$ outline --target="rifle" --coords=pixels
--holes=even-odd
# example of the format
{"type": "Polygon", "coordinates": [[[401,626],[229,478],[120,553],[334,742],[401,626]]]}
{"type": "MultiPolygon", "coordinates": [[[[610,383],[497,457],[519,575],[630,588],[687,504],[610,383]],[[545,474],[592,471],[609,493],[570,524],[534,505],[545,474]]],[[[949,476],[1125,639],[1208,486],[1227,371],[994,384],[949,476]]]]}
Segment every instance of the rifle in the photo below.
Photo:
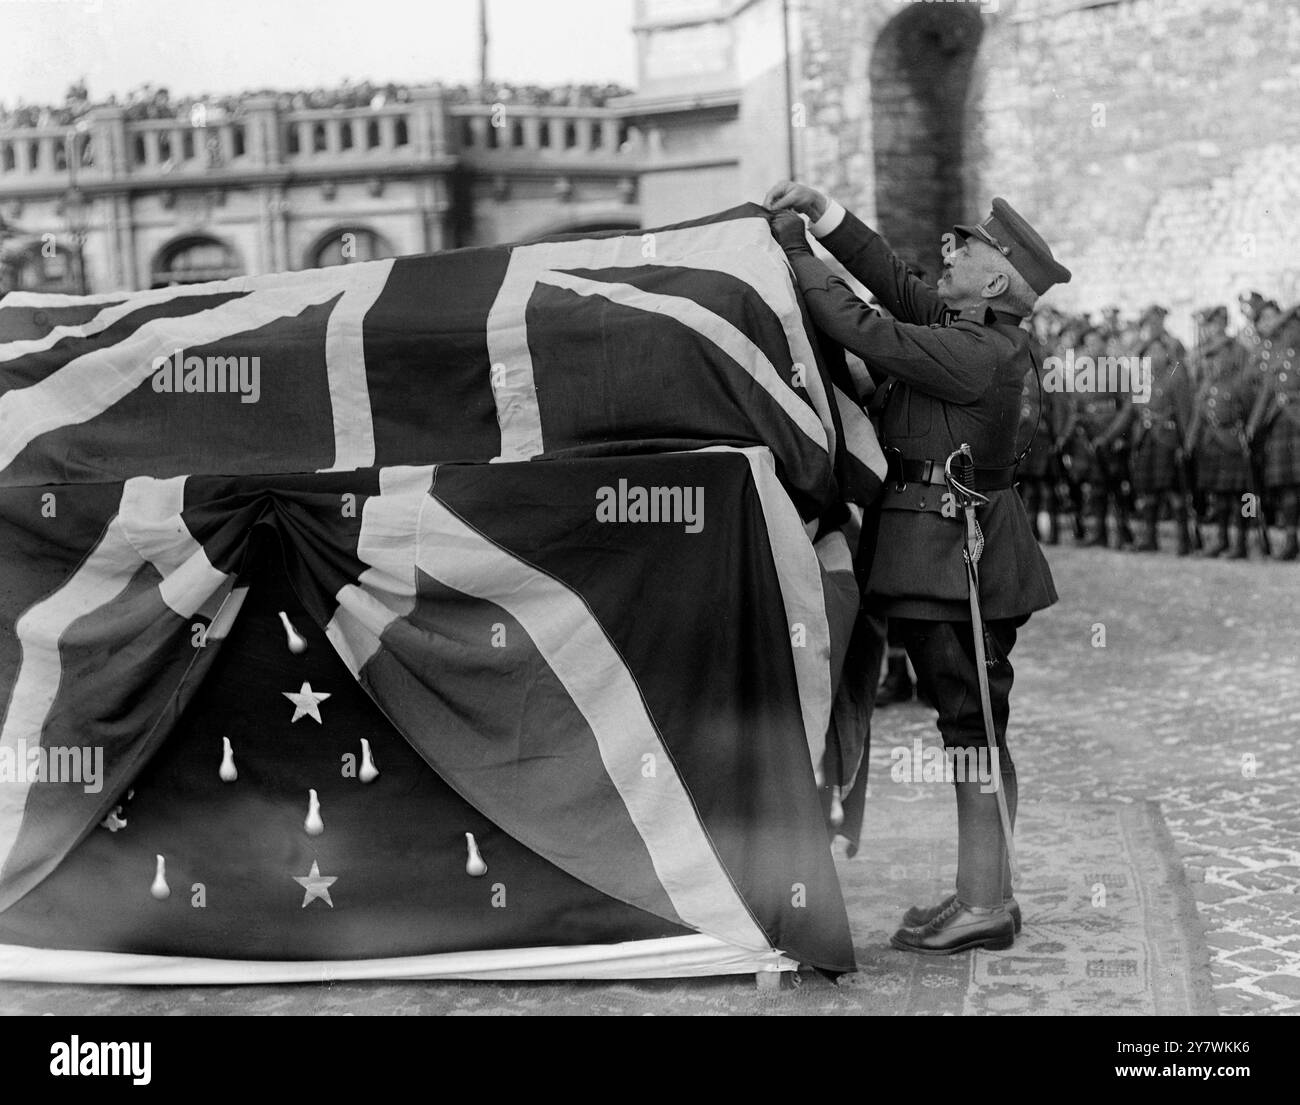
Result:
{"type": "Polygon", "coordinates": [[[1188,530],[1192,549],[1199,552],[1203,551],[1204,543],[1200,528],[1200,522],[1195,503],[1196,483],[1194,465],[1194,455],[1185,448],[1180,448],[1176,455],[1176,469],[1182,506],[1183,524],[1188,530]]]}
{"type": "Polygon", "coordinates": [[[1258,451],[1252,449],[1244,427],[1238,426],[1239,443],[1247,462],[1250,483],[1247,490],[1254,500],[1255,516],[1259,529],[1261,548],[1265,557],[1272,558],[1271,540],[1268,531],[1267,519],[1262,494],[1263,480],[1258,451]]]}

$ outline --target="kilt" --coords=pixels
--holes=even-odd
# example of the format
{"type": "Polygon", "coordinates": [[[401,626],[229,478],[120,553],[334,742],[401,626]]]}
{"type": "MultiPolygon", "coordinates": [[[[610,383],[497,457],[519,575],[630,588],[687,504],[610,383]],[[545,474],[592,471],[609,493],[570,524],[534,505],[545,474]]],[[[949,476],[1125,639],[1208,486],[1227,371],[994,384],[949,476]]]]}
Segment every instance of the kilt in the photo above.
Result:
{"type": "Polygon", "coordinates": [[[1300,486],[1300,414],[1294,415],[1285,410],[1275,418],[1268,432],[1264,449],[1264,470],[1263,475],[1265,487],[1270,489],[1283,487],[1300,486]]]}
{"type": "MultiPolygon", "coordinates": [[[[1093,450],[1089,448],[1084,438],[1077,434],[1067,441],[1063,458],[1068,459],[1069,479],[1075,484],[1101,484],[1107,482],[1109,469],[1104,471],[1093,450]]],[[[1112,460],[1109,456],[1104,460],[1112,460]]]]}
{"type": "Polygon", "coordinates": [[[1242,493],[1250,486],[1251,479],[1248,461],[1241,449],[1234,427],[1205,426],[1196,453],[1197,479],[1201,491],[1216,493],[1242,493]]]}
{"type": "Polygon", "coordinates": [[[1180,484],[1176,458],[1178,440],[1176,432],[1154,428],[1145,432],[1132,450],[1130,458],[1130,476],[1134,493],[1140,495],[1176,490],[1180,484]]]}

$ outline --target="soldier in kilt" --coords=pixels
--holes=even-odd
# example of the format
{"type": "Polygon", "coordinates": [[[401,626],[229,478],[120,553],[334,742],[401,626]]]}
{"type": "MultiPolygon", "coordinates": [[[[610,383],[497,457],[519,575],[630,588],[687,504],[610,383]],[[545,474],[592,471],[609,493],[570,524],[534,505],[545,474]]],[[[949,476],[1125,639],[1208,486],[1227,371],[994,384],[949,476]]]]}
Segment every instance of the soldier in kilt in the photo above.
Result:
{"type": "Polygon", "coordinates": [[[1300,354],[1300,308],[1294,308],[1284,317],[1263,316],[1260,321],[1262,340],[1258,363],[1260,388],[1246,430],[1247,439],[1252,443],[1263,441],[1263,487],[1277,498],[1286,540],[1277,558],[1290,561],[1300,556],[1297,528],[1300,521],[1300,354]]]}
{"type": "MultiPolygon", "coordinates": [[[[1113,391],[1091,390],[1074,393],[1060,440],[1062,464],[1066,466],[1071,482],[1081,489],[1083,501],[1083,511],[1089,522],[1088,532],[1078,543],[1087,546],[1107,547],[1109,543],[1107,515],[1110,504],[1116,503],[1118,543],[1122,544],[1127,526],[1120,502],[1120,471],[1116,456],[1124,439],[1108,436],[1121,410],[1122,397],[1113,391]]],[[[1082,350],[1076,359],[1076,366],[1085,355],[1095,362],[1106,355],[1103,337],[1097,328],[1088,328],[1081,334],[1082,350]]]]}
{"type": "Polygon", "coordinates": [[[1130,471],[1136,506],[1142,529],[1133,551],[1158,551],[1158,522],[1162,506],[1168,501],[1176,520],[1178,556],[1187,555],[1190,549],[1190,536],[1186,525],[1181,466],[1183,442],[1188,432],[1192,405],[1192,391],[1186,367],[1171,357],[1169,343],[1154,338],[1137,348],[1136,357],[1150,359],[1151,391],[1146,403],[1131,397],[1127,400],[1119,420],[1120,432],[1128,434],[1130,442],[1130,471]]]}
{"type": "Polygon", "coordinates": [[[1227,553],[1229,559],[1242,559],[1247,557],[1246,520],[1240,509],[1245,495],[1252,483],[1248,453],[1245,447],[1245,430],[1257,392],[1256,374],[1250,371],[1244,347],[1225,333],[1228,312],[1222,306],[1203,310],[1198,316],[1204,335],[1199,353],[1197,377],[1200,381],[1186,446],[1188,454],[1195,457],[1198,483],[1211,504],[1213,523],[1217,530],[1217,543],[1206,549],[1205,556],[1216,557],[1227,553]],[[1229,545],[1229,527],[1234,517],[1233,542],[1229,545]]]}

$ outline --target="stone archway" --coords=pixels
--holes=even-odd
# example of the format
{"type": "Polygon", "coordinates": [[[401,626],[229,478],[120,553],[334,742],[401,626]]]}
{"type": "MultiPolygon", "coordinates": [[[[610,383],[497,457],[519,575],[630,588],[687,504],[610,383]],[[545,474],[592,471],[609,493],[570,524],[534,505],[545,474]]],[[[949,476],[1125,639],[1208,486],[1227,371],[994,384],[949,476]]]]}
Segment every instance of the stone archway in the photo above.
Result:
{"type": "Polygon", "coordinates": [[[978,4],[912,4],[886,24],[876,42],[870,62],[877,224],[901,258],[934,282],[941,266],[941,235],[968,213],[963,192],[963,145],[969,122],[967,101],[973,65],[983,31],[978,4]]]}
{"type": "Polygon", "coordinates": [[[189,234],[173,240],[160,251],[151,266],[151,287],[155,289],[180,284],[187,284],[227,279],[244,275],[244,268],[234,249],[225,242],[206,234],[189,234]]]}

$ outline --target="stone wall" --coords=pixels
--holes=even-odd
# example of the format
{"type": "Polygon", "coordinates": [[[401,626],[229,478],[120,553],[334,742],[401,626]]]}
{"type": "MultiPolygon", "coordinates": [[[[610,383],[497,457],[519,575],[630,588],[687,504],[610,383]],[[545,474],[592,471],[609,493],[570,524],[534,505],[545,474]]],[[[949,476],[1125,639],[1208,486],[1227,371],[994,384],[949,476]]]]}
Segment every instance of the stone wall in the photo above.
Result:
{"type": "MultiPolygon", "coordinates": [[[[1004,196],[1043,231],[1076,279],[1051,293],[1050,301],[1067,308],[1094,309],[1113,301],[1129,313],[1154,300],[1171,306],[1170,329],[1188,335],[1191,310],[1253,286],[1290,304],[1300,299],[1300,6],[1291,0],[1001,0],[980,10],[984,29],[966,103],[962,174],[966,215],[980,217],[994,194],[1004,196]]],[[[887,23],[918,6],[900,0],[803,0],[803,80],[797,95],[807,105],[809,126],[800,139],[801,176],[829,190],[871,221],[899,224],[897,215],[876,209],[880,196],[906,195],[905,181],[878,181],[877,171],[906,173],[906,158],[882,167],[875,165],[872,106],[899,92],[872,88],[871,71],[877,40],[887,23]]]]}

